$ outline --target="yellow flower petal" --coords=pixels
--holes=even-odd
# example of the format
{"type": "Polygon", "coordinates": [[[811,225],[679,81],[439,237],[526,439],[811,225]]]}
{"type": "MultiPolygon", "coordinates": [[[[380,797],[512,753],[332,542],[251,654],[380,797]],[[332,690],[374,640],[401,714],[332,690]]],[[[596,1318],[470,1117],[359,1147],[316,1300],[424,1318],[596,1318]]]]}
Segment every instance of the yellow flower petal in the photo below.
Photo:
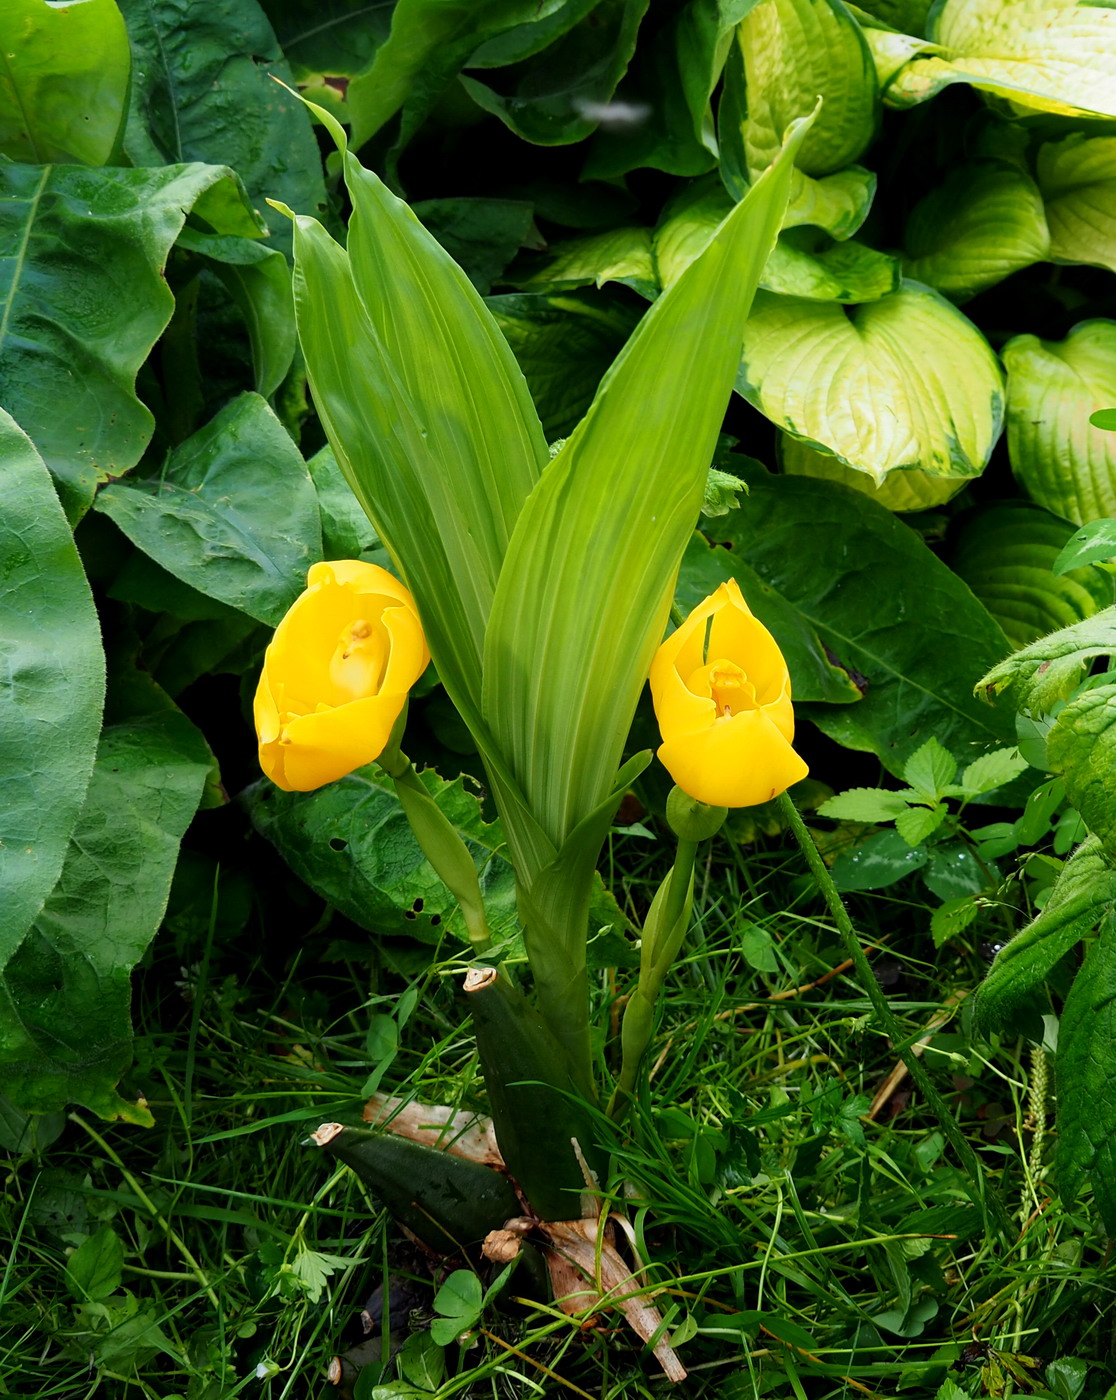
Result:
{"type": "Polygon", "coordinates": [[[749,806],[768,801],[805,776],[809,770],[764,710],[753,710],[725,719],[719,719],[699,731],[675,735],[664,742],[657,754],[680,789],[692,797],[711,806],[736,807],[749,806]]]}
{"type": "Polygon", "coordinates": [[[390,694],[383,693],[294,719],[286,726],[281,742],[284,786],[287,790],[308,791],[340,778],[377,758],[386,744],[406,700],[406,692],[390,694]]]}

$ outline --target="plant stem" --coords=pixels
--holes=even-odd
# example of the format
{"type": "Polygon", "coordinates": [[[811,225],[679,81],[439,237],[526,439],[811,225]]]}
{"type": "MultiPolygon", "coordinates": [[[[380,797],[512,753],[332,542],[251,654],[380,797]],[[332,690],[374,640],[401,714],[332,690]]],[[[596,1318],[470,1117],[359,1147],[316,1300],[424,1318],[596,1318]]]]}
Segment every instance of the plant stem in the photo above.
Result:
{"type": "Polygon", "coordinates": [[[925,1098],[953,1149],[968,1180],[971,1198],[984,1214],[986,1231],[993,1222],[996,1232],[1007,1239],[1011,1233],[1011,1224],[1002,1202],[987,1180],[977,1156],[961,1131],[953,1114],[933,1084],[919,1057],[915,1055],[872,970],[850,917],[830,874],[795,804],[786,792],[778,797],[780,809],[795,837],[835,922],[863,988],[877,1018],[906,1067],[913,1081],[925,1098]]]}
{"type": "Polygon", "coordinates": [[[619,1123],[626,1114],[631,1102],[642,1057],[650,1040],[654,1022],[654,1007],[666,975],[673,963],[688,927],[692,899],[694,868],[699,843],[680,838],[674,864],[657,893],[644,925],[638,983],[625,1008],[621,1033],[622,1056],[620,1074],[607,1108],[608,1116],[619,1123]]]}

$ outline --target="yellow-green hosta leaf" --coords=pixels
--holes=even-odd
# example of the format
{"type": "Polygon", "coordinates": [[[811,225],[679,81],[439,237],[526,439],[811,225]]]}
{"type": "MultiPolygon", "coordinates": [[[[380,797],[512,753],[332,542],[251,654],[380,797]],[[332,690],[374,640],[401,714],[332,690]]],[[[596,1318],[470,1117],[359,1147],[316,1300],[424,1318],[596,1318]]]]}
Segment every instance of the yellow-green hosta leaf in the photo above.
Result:
{"type": "Polygon", "coordinates": [[[879,504],[898,513],[921,511],[945,504],[966,486],[968,478],[933,476],[925,472],[911,469],[894,471],[878,484],[867,472],[846,465],[833,455],[821,452],[783,433],[779,443],[779,459],[784,473],[837,481],[868,496],[879,504]]]}
{"type": "Polygon", "coordinates": [[[983,336],[957,309],[930,288],[905,282],[899,291],[859,307],[758,293],[748,326],[737,388],[745,398],[786,432],[882,482],[893,470],[916,469],[939,477],[968,478],[981,474],[999,435],[1003,416],[1002,376],[997,361],[983,336]]]}
{"type": "Polygon", "coordinates": [[[909,36],[920,35],[924,33],[928,15],[931,7],[931,0],[867,0],[865,4],[848,6],[855,15],[877,20],[888,26],[909,36]]]}
{"type": "Polygon", "coordinates": [[[937,54],[915,56],[887,87],[887,102],[903,107],[924,101],[949,84],[961,82],[1009,99],[1023,108],[1069,115],[1089,114],[1116,115],[1116,10],[1089,0],[947,0],[932,7],[926,36],[939,48],[937,54]]]}
{"type": "Polygon", "coordinates": [[[1002,280],[1013,272],[1048,257],[1050,241],[1042,198],[1031,177],[1016,167],[991,161],[974,161],[953,170],[943,184],[919,201],[906,224],[904,272],[909,277],[929,284],[956,301],[962,301],[1002,280]]]}
{"type": "Polygon", "coordinates": [[[1053,261],[1084,264],[1116,270],[1116,137],[1088,137],[1081,133],[1075,133],[1061,141],[1044,144],[1039,150],[1036,161],[1037,180],[1046,203],[1046,215],[1051,235],[1050,256],[1053,261]]]}
{"type": "Polygon", "coordinates": [[[1030,497],[1054,513],[1078,524],[1116,514],[1116,436],[1089,423],[1089,414],[1116,401],[1116,321],[1094,320],[1079,323],[1063,341],[1044,341],[1033,335],[1016,336],[1001,351],[1008,373],[1008,451],[1015,476],[1030,497]]]}
{"type": "Polygon", "coordinates": [[[1059,576],[1052,571],[1057,556],[1075,531],[1071,523],[1028,501],[1009,501],[984,505],[965,513],[957,527],[950,565],[999,623],[1014,649],[1022,648],[1040,637],[1090,616],[1113,603],[1112,579],[1098,568],[1087,565],[1059,576]]]}
{"type": "Polygon", "coordinates": [[[880,105],[874,65],[862,31],[840,0],[762,0],[748,11],[737,29],[740,63],[730,65],[728,81],[736,82],[743,71],[745,116],[740,134],[745,165],[751,176],[765,169],[775,155],[791,122],[812,112],[820,95],[825,102],[803,144],[796,163],[807,175],[818,176],[843,169],[865,150],[875,134],[880,105]]]}
{"type": "Polygon", "coordinates": [[[870,209],[875,193],[877,181],[874,173],[857,166],[851,166],[815,180],[796,169],[793,178],[791,196],[783,224],[784,229],[804,225],[819,227],[837,240],[848,238],[860,228],[870,209]]]}
{"type": "Polygon", "coordinates": [[[651,230],[641,227],[627,227],[575,238],[555,244],[548,259],[524,277],[511,276],[508,280],[520,289],[558,291],[589,285],[601,286],[608,281],[620,282],[649,297],[658,292],[659,283],[652,252],[651,230]]]}

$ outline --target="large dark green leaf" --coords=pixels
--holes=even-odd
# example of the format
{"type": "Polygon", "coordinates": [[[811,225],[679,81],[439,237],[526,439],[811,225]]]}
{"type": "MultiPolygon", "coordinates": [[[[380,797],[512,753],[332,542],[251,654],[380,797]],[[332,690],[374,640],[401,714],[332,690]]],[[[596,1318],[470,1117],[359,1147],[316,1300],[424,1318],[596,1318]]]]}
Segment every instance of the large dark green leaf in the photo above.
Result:
{"type": "Polygon", "coordinates": [[[4,669],[0,689],[0,969],[7,962],[57,880],[71,832],[80,812],[95,755],[104,693],[104,662],[96,613],[81,563],[45,466],[22,431],[0,409],[0,490],[4,503],[0,518],[0,645],[4,669]]]}
{"type": "Polygon", "coordinates": [[[82,4],[54,5],[42,0],[6,0],[0,11],[0,154],[18,162],[104,164],[110,157],[124,119],[130,68],[128,36],[115,0],[85,0],[82,4]]]}
{"type": "Polygon", "coordinates": [[[639,312],[629,301],[577,293],[547,295],[524,293],[488,298],[487,304],[508,341],[527,380],[546,435],[551,440],[568,435],[587,410],[601,378],[623,346],[639,318],[639,312]]]}
{"type": "MultiPolygon", "coordinates": [[[[700,533],[696,533],[684,556],[675,600],[686,615],[730,576],[736,579],[751,610],[775,637],[786,659],[796,702],[819,701],[842,704],[859,701],[862,693],[846,671],[832,661],[817,630],[801,613],[748,565],[735,549],[709,544],[700,533]]],[[[732,530],[733,516],[717,523],[719,535],[732,530]]]]}
{"type": "MultiPolygon", "coordinates": [[[[307,111],[297,99],[272,80],[273,75],[290,84],[291,76],[270,24],[256,0],[120,0],[130,35],[134,62],[130,111],[125,136],[125,152],[136,166],[156,166],[189,160],[233,167],[259,209],[267,198],[280,199],[308,212],[323,206],[325,198],[320,158],[307,111]]],[[[290,231],[280,219],[274,238],[289,249],[290,231]]]]}
{"type": "MultiPolygon", "coordinates": [[[[639,27],[650,0],[600,0],[588,15],[543,52],[499,71],[498,88],[464,75],[461,81],[477,105],[499,117],[511,130],[524,139],[540,145],[567,144],[581,140],[593,132],[603,120],[633,120],[629,106],[609,112],[612,96],[634,53],[639,27]]],[[[634,120],[644,119],[637,109],[634,120]]]]}
{"type": "Polygon", "coordinates": [[[487,294],[521,247],[542,247],[542,240],[534,227],[532,206],[525,201],[504,199],[451,198],[424,201],[412,207],[424,226],[468,275],[473,284],[482,295],[487,294]]]}
{"type": "Polygon", "coordinates": [[[966,586],[931,552],[919,535],[878,504],[835,482],[746,472],[751,489],[733,520],[731,536],[742,559],[792,604],[823,641],[834,663],[863,678],[864,698],[853,706],[803,705],[802,713],[847,747],[875,752],[892,772],[900,775],[907,758],[932,734],[962,761],[976,755],[975,745],[1011,742],[1015,731],[1009,716],[989,711],[973,698],[972,686],[988,665],[1008,649],[1003,633],[966,586]]]}
{"type": "Polygon", "coordinates": [[[975,1021],[981,1028],[1007,1026],[1020,1005],[1062,957],[1093,928],[1116,898],[1116,870],[1096,837],[1089,837],[1074,851],[1061,870],[1041,912],[1003,947],[975,997],[975,1021]]]}
{"type": "Polygon", "coordinates": [[[1111,919],[1102,924],[1100,936],[1090,949],[1067,998],[1060,1023],[1056,1066],[1058,1095],[1056,1172],[1060,1191],[1067,1203],[1077,1195],[1086,1177],[1091,1180],[1096,1205],[1109,1237],[1116,1235],[1116,1076],[1113,1072],[1113,1047],[1116,1043],[1116,930],[1111,919]]]}
{"type": "Polygon", "coordinates": [[[125,1103],[114,1089],[131,1061],[129,973],[156,932],[167,900],[181,838],[196,810],[213,760],[202,736],[147,678],[136,672],[114,677],[96,763],[57,885],[6,968],[0,987],[0,1069],[8,1096],[25,1111],[47,1112],[77,1101],[103,1116],[150,1123],[146,1105],[125,1103]]]}
{"type": "Polygon", "coordinates": [[[304,587],[307,569],[322,556],[317,496],[301,454],[264,400],[255,394],[243,394],[173,453],[162,472],[107,486],[97,497],[96,508],[108,515],[135,544],[168,571],[198,591],[274,626],[304,587]]]}
{"type": "Polygon", "coordinates": [[[0,165],[0,384],[5,405],[31,437],[58,482],[68,515],[79,516],[89,505],[98,481],[127,472],[140,458],[152,434],[153,416],[135,394],[136,374],[171,317],[175,303],[162,274],[169,252],[191,209],[221,233],[256,236],[259,229],[230,171],[210,165],[173,165],[158,169],[85,169],[80,167],[0,165]]]}
{"type": "MultiPolygon", "coordinates": [[[[403,934],[437,943],[447,930],[465,940],[454,898],[422,854],[390,781],[373,765],[310,793],[286,793],[265,780],[248,789],[243,798],[256,829],[273,844],[298,876],[354,922],[374,933],[403,934]]],[[[424,785],[467,844],[477,864],[489,923],[497,939],[515,928],[515,888],[511,867],[499,852],[505,842],[499,825],[483,821],[479,799],[466,789],[462,778],[446,783],[431,769],[420,774],[424,785]]]]}
{"type": "Polygon", "coordinates": [[[391,6],[375,0],[261,0],[286,58],[301,75],[317,74],[353,77],[368,67],[377,49],[390,32],[391,6]]]}

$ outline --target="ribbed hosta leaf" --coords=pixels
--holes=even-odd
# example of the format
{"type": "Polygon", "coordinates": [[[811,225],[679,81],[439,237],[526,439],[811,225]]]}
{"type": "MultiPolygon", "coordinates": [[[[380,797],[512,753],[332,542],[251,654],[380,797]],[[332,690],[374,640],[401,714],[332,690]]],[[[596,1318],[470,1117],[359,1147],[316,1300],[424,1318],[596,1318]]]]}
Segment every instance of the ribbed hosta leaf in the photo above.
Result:
{"type": "Polygon", "coordinates": [[[1116,137],[1088,138],[1081,133],[1076,133],[1060,141],[1043,145],[1039,150],[1036,162],[1037,179],[1046,203],[1046,214],[1051,237],[1050,256],[1053,261],[1086,264],[1116,270],[1116,137]]]}
{"type": "Polygon", "coordinates": [[[776,153],[791,122],[813,111],[819,94],[825,102],[796,159],[800,170],[813,177],[842,169],[861,155],[874,136],[880,104],[874,66],[860,27],[839,0],[764,0],[751,8],[738,26],[739,61],[734,54],[726,75],[730,85],[743,80],[746,94],[739,100],[747,110],[739,135],[728,133],[722,120],[722,142],[741,143],[743,163],[751,176],[764,170],[776,153]]]}
{"type": "Polygon", "coordinates": [[[805,225],[821,228],[837,240],[848,238],[860,228],[870,209],[876,190],[876,174],[857,166],[851,166],[815,180],[797,170],[793,176],[791,196],[783,223],[784,229],[805,225]]]}
{"type": "Polygon", "coordinates": [[[982,506],[962,517],[949,563],[1000,624],[1013,647],[1021,648],[1041,636],[1090,616],[1114,601],[1111,577],[1090,565],[1059,576],[1053,573],[1053,563],[1073,533],[1074,525],[1029,502],[1013,501],[982,506]]]}
{"type": "Polygon", "coordinates": [[[779,460],[785,474],[836,481],[862,493],[888,509],[900,513],[920,511],[944,504],[965,487],[968,479],[934,476],[918,470],[899,470],[891,472],[878,485],[868,473],[845,465],[833,455],[820,452],[782,432],[779,441],[779,460]]]}
{"type": "Polygon", "coordinates": [[[963,301],[1016,271],[1048,257],[1050,239],[1040,192],[1029,176],[1015,166],[989,161],[975,161],[953,170],[943,184],[917,203],[906,225],[904,272],[909,277],[929,284],[956,301],[963,301]]]}
{"type": "Polygon", "coordinates": [[[1044,341],[1033,335],[1016,336],[1001,351],[1008,371],[1008,448],[1014,474],[1029,496],[1047,509],[1078,524],[1116,514],[1116,436],[1089,423],[1089,414],[1116,401],[1116,321],[1094,320],[1079,323],[1062,342],[1044,341]]]}
{"type": "Polygon", "coordinates": [[[737,387],[750,402],[790,435],[829,452],[880,483],[893,470],[915,468],[935,476],[970,477],[982,472],[1001,429],[1002,387],[1000,370],[988,344],[972,324],[941,296],[918,283],[905,283],[899,291],[867,305],[852,307],[761,293],[756,298],[737,387]]]}
{"type": "Polygon", "coordinates": [[[945,0],[931,7],[926,36],[940,49],[937,55],[917,55],[900,73],[887,89],[887,102],[904,106],[924,101],[949,84],[963,82],[1006,98],[1026,108],[1067,114],[1094,113],[1116,116],[1116,14],[1107,6],[1087,0],[945,0]]]}

